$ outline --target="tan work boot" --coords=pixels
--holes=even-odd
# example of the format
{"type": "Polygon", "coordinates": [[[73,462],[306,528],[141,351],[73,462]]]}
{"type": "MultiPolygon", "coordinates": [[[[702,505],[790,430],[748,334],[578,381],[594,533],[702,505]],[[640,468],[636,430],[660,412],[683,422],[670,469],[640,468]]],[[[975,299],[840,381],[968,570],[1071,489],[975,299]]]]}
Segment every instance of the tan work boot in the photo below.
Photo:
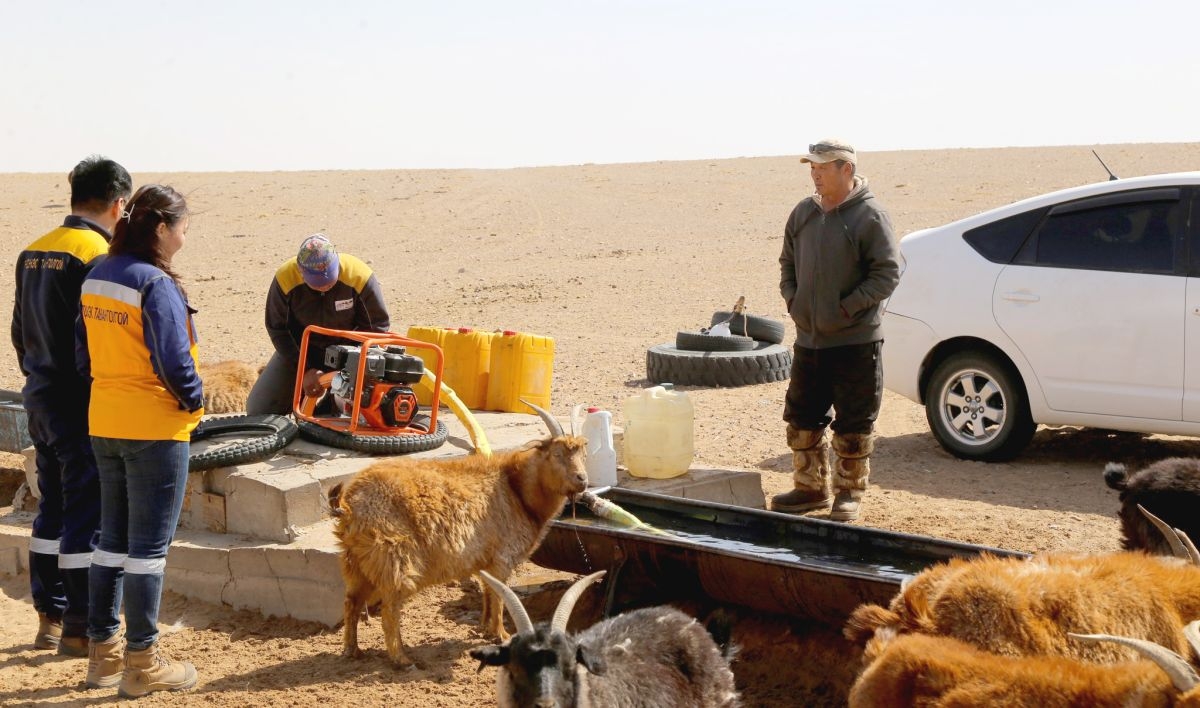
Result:
{"type": "Polygon", "coordinates": [[[35,649],[42,650],[48,650],[57,649],[60,643],[62,634],[62,624],[61,619],[52,619],[43,613],[39,613],[39,627],[33,645],[35,649]]]}
{"type": "Polygon", "coordinates": [[[786,513],[797,513],[824,508],[830,504],[828,450],[823,430],[804,430],[788,425],[787,432],[788,445],[793,451],[793,490],[772,497],[771,510],[786,513]]]}
{"type": "Polygon", "coordinates": [[[89,656],[89,641],[87,637],[62,636],[57,651],[59,655],[75,657],[85,657],[89,656]]]}
{"type": "Polygon", "coordinates": [[[833,484],[838,491],[829,518],[834,521],[853,521],[858,518],[864,493],[868,485],[870,471],[869,458],[874,448],[874,437],[869,434],[835,434],[831,443],[838,459],[833,477],[833,484]]]}
{"type": "Polygon", "coordinates": [[[123,653],[125,648],[123,638],[119,632],[112,637],[102,642],[90,641],[88,648],[88,669],[86,679],[86,685],[90,688],[102,688],[111,687],[118,684],[122,679],[124,667],[123,653]]]}
{"type": "Polygon", "coordinates": [[[197,672],[192,663],[168,660],[160,654],[157,642],[144,650],[126,650],[124,671],[120,683],[118,695],[125,698],[136,698],[155,691],[172,690],[184,690],[192,688],[197,683],[197,672]]]}

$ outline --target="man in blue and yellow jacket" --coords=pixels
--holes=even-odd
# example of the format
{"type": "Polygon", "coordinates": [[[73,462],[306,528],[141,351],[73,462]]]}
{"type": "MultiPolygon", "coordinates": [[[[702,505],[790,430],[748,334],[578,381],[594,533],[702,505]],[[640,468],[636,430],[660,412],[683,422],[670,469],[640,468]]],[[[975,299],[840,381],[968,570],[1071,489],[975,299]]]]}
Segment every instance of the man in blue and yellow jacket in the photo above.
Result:
{"type": "MultiPolygon", "coordinates": [[[[286,414],[291,412],[303,333],[310,324],[342,331],[388,332],[390,321],[379,282],[368,265],[350,254],[339,254],[326,235],[318,233],[305,238],[296,258],[285,261],[277,271],[269,289],[266,304],[265,321],[275,352],[258,378],[247,399],[247,414],[286,414]]],[[[320,391],[317,379],[322,372],[325,347],[340,340],[314,334],[310,339],[305,360],[303,386],[312,395],[320,391]]]]}
{"type": "Polygon", "coordinates": [[[88,575],[100,514],[99,483],[88,431],[89,380],[76,371],[75,330],[82,283],[97,257],[107,252],[110,235],[132,192],[130,173],[114,161],[94,155],[80,162],[68,176],[71,187],[71,213],[60,227],[42,236],[21,252],[17,260],[15,301],[11,328],[12,340],[25,381],[23,395],[30,437],[34,441],[40,502],[29,546],[31,589],[40,624],[34,646],[73,656],[87,656],[88,575]]]}

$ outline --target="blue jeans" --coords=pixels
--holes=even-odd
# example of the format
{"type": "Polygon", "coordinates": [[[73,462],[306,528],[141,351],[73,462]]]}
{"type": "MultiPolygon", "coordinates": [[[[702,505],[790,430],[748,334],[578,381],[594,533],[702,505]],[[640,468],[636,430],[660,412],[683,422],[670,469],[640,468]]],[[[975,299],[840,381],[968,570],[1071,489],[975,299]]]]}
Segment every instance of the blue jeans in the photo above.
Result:
{"type": "Polygon", "coordinates": [[[106,641],[119,631],[119,609],[124,595],[127,646],[134,651],[152,646],[158,637],[157,625],[167,553],[178,523],[186,487],[190,446],[188,442],[169,440],[127,440],[92,436],[92,443],[100,477],[101,501],[100,539],[93,555],[89,574],[90,600],[88,636],[95,641],[106,641]]]}

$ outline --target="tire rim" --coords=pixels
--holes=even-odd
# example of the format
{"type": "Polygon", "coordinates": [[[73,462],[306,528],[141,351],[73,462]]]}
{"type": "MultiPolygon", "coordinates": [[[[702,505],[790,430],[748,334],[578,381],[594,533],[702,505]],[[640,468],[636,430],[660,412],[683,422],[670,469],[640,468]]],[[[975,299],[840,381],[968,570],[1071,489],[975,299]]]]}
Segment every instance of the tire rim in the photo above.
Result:
{"type": "Polygon", "coordinates": [[[989,373],[975,369],[964,369],[951,376],[939,391],[939,416],[945,429],[959,443],[966,446],[983,446],[996,439],[1003,428],[1007,417],[1008,403],[1001,388],[989,373]]]}

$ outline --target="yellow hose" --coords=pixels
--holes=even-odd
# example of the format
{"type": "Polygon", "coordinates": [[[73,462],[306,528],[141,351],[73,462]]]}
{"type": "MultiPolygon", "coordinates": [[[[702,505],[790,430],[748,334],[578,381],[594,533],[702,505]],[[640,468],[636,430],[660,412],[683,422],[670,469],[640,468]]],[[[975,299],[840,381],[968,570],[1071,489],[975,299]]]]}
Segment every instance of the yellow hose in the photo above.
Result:
{"type": "MultiPolygon", "coordinates": [[[[449,386],[442,382],[440,402],[446,405],[466,427],[477,455],[491,456],[491,449],[484,431],[470,411],[449,386]]],[[[436,380],[432,373],[427,368],[421,380],[415,386],[431,398],[436,380]]]]}

